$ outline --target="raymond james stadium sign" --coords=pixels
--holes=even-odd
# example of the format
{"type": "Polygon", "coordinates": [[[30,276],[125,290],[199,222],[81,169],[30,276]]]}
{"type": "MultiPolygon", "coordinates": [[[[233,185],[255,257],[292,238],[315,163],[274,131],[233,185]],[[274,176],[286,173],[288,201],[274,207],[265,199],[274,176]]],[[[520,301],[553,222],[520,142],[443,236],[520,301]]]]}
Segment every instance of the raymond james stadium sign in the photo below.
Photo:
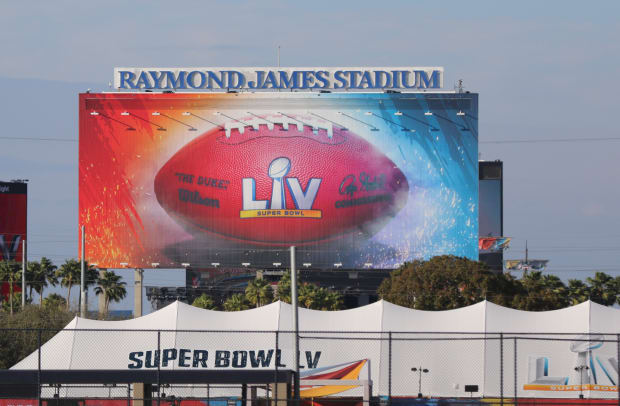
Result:
{"type": "Polygon", "coordinates": [[[353,68],[346,68],[114,68],[114,88],[121,90],[147,90],[232,91],[306,90],[367,91],[382,91],[386,90],[411,91],[430,89],[440,89],[443,85],[443,67],[393,67],[353,68]]]}

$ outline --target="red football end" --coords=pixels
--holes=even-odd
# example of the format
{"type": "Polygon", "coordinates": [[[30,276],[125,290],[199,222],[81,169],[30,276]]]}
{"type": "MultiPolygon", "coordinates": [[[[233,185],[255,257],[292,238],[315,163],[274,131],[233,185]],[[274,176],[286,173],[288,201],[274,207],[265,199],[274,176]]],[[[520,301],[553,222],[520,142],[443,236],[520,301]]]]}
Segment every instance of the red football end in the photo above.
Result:
{"type": "Polygon", "coordinates": [[[304,245],[333,239],[354,233],[366,237],[375,233],[406,204],[409,188],[406,178],[391,160],[364,139],[327,121],[307,116],[274,114],[246,118],[206,132],[183,147],[163,166],[156,176],[154,186],[158,202],[175,220],[184,225],[198,228],[234,240],[262,245],[283,246],[293,244],[304,245]]]}

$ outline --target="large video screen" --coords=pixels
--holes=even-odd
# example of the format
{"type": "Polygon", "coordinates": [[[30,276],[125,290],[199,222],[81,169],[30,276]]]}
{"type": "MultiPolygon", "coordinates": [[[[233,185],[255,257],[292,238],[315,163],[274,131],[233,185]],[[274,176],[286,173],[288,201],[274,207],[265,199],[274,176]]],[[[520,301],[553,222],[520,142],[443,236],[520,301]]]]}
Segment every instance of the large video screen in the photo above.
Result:
{"type": "Polygon", "coordinates": [[[23,251],[22,244],[26,237],[27,225],[27,184],[16,182],[0,182],[0,261],[22,261],[22,255],[23,251]]]}
{"type": "Polygon", "coordinates": [[[311,267],[393,268],[409,260],[448,253],[477,259],[478,223],[477,94],[420,93],[414,94],[384,93],[279,93],[160,94],[148,93],[80,94],[80,224],[86,227],[86,258],[100,267],[268,267],[287,262],[289,245],[298,247],[300,261],[311,267]]]}

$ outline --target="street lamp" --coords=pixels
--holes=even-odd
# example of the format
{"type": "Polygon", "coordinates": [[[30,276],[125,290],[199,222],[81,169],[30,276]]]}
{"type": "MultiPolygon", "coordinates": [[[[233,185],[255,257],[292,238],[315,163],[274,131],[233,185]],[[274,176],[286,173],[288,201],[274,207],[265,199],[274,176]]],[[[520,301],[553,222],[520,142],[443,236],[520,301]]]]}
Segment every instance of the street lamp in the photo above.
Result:
{"type": "Polygon", "coordinates": [[[579,372],[580,380],[580,391],[579,398],[582,399],[584,398],[583,391],[583,380],[584,370],[589,370],[589,367],[586,365],[581,365],[576,367],[575,366],[574,370],[579,372]]]}
{"type": "Polygon", "coordinates": [[[421,366],[418,368],[415,367],[411,368],[411,371],[415,372],[419,372],[419,377],[418,394],[418,398],[422,398],[421,387],[422,374],[424,373],[428,373],[429,371],[429,369],[423,368],[421,366]]]}

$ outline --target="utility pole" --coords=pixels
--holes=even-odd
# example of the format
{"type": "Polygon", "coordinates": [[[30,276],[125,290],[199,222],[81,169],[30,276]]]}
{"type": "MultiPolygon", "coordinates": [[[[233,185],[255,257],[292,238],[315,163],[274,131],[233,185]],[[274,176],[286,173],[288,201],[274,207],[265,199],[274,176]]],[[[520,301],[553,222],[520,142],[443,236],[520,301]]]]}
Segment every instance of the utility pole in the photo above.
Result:
{"type": "Polygon", "coordinates": [[[294,381],[294,395],[295,405],[299,406],[300,402],[300,397],[299,354],[300,356],[299,347],[299,334],[298,311],[297,277],[295,259],[295,246],[291,246],[290,249],[291,271],[291,299],[293,310],[294,345],[295,378],[294,381]]]}
{"type": "MultiPolygon", "coordinates": [[[[23,250],[22,255],[22,291],[21,302],[22,310],[25,306],[26,302],[26,276],[27,260],[26,241],[24,238],[22,245],[23,250]]],[[[14,298],[10,298],[11,302],[14,298]]]]}
{"type": "Polygon", "coordinates": [[[85,227],[83,224],[81,227],[81,288],[80,293],[81,291],[80,300],[80,317],[86,318],[86,294],[85,271],[85,227]]]}
{"type": "Polygon", "coordinates": [[[525,248],[525,264],[527,267],[528,261],[528,244],[526,239],[525,248]]]}
{"type": "Polygon", "coordinates": [[[143,269],[135,268],[134,273],[134,318],[141,317],[143,313],[142,291],[143,281],[143,269]]]}

